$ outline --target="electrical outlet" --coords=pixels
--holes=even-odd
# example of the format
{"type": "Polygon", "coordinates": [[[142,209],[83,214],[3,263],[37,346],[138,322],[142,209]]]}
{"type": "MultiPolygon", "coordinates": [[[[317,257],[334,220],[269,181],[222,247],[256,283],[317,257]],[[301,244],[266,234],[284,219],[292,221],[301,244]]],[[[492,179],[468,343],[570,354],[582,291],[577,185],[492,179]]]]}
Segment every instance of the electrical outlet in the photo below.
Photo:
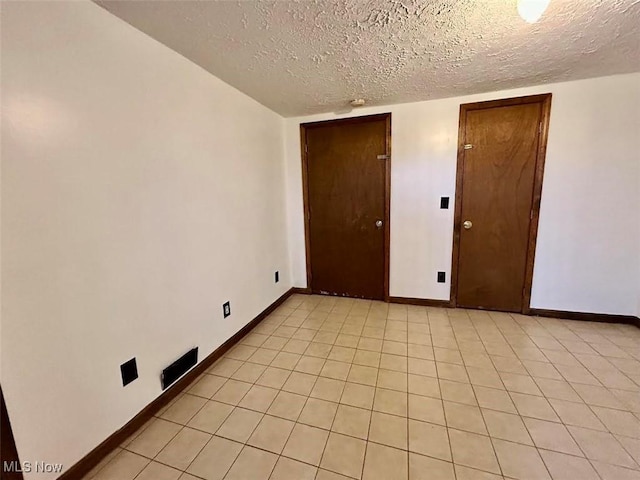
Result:
{"type": "Polygon", "coordinates": [[[275,274],[275,283],[278,283],[279,281],[279,271],[276,271],[275,274]]]}
{"type": "Polygon", "coordinates": [[[443,209],[448,209],[449,207],[449,197],[441,197],[440,202],[440,208],[443,209]]]}
{"type": "Polygon", "coordinates": [[[230,302],[228,301],[223,304],[223,314],[224,318],[226,318],[231,315],[230,302]]]}
{"type": "Polygon", "coordinates": [[[138,377],[136,358],[135,357],[130,360],[124,363],[120,366],[123,385],[123,387],[127,385],[137,379],[138,377]]]}
{"type": "Polygon", "coordinates": [[[437,274],[437,282],[440,283],[445,283],[446,279],[446,275],[445,272],[439,271],[437,274]]]}

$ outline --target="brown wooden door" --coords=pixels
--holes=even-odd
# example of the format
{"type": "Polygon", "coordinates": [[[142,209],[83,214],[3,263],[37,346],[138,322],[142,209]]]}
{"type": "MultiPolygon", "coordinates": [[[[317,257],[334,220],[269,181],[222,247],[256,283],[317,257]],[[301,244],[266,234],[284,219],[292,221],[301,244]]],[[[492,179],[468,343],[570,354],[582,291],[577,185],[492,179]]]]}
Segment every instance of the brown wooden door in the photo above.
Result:
{"type": "Polygon", "coordinates": [[[537,204],[534,199],[542,123],[544,112],[543,101],[506,105],[500,102],[487,102],[486,108],[476,108],[462,111],[461,130],[463,135],[462,164],[461,197],[457,229],[459,236],[459,252],[457,278],[457,305],[463,307],[519,312],[528,309],[528,291],[530,284],[526,276],[533,270],[527,266],[536,242],[532,240],[532,221],[537,220],[537,204]]]}
{"type": "Polygon", "coordinates": [[[303,125],[306,143],[307,229],[308,265],[311,290],[316,293],[375,299],[385,299],[386,257],[387,208],[386,204],[388,159],[377,158],[388,154],[387,138],[390,118],[387,114],[303,125]]]}

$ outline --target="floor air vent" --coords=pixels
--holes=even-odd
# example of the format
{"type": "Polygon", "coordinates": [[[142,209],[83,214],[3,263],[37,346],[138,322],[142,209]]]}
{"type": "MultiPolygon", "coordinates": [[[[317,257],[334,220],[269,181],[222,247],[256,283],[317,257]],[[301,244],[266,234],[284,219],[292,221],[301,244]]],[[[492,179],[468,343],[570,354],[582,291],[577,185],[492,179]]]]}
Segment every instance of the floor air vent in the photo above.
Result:
{"type": "Polygon", "coordinates": [[[195,347],[163,370],[161,376],[162,388],[163,390],[167,388],[172,384],[186,372],[197,363],[198,351],[198,347],[195,347]]]}

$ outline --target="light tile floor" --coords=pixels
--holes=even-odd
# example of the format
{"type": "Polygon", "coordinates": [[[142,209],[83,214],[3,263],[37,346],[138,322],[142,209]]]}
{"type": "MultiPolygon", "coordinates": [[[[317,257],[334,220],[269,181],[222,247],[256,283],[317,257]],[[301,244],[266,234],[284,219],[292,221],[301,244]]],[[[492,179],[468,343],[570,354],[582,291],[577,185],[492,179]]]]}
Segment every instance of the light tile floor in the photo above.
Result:
{"type": "Polygon", "coordinates": [[[225,479],[259,480],[416,479],[445,480],[498,479],[615,480],[640,479],[640,330],[633,326],[537,318],[514,314],[408,306],[342,298],[293,295],[169,405],[85,477],[95,480],[162,480],[225,479]]]}

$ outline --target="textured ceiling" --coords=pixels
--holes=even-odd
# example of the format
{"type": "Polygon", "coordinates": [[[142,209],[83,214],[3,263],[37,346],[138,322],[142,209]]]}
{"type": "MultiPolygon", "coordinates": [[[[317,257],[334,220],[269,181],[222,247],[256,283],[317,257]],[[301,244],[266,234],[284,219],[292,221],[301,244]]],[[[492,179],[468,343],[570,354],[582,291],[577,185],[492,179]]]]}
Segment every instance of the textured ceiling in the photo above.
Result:
{"type": "Polygon", "coordinates": [[[351,98],[366,98],[369,105],[409,102],[640,70],[640,0],[553,0],[541,20],[533,25],[525,23],[516,12],[516,0],[392,0],[348,1],[326,0],[298,1],[197,1],[104,0],[96,2],[114,14],[198,64],[218,77],[284,116],[291,116],[343,110],[351,98]]]}

